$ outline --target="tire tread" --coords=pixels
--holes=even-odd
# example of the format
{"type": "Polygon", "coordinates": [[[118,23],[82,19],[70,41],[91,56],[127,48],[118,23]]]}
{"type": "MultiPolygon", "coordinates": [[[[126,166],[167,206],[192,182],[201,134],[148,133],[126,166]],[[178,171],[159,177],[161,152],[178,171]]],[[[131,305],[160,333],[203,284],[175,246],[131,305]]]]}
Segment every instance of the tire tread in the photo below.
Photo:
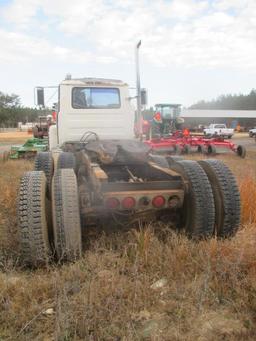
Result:
{"type": "Polygon", "coordinates": [[[82,248],[81,239],[81,234],[80,217],[78,196],[77,183],[76,177],[73,169],[58,169],[53,177],[52,190],[52,205],[53,219],[54,239],[56,252],[59,259],[66,259],[71,261],[80,257],[82,248]]]}
{"type": "Polygon", "coordinates": [[[21,179],[20,186],[18,204],[18,220],[20,240],[21,258],[26,265],[36,266],[40,264],[47,264],[49,260],[50,250],[48,235],[48,231],[46,215],[46,179],[44,173],[41,171],[33,171],[29,172],[26,172],[21,179]]]}
{"type": "Polygon", "coordinates": [[[195,161],[187,160],[177,162],[182,169],[185,177],[189,183],[189,191],[185,195],[185,197],[188,196],[186,200],[190,207],[189,207],[192,217],[190,222],[187,222],[186,230],[190,237],[195,238],[207,238],[212,236],[214,229],[215,213],[215,209],[213,195],[211,186],[206,174],[202,167],[195,161]]]}
{"type": "Polygon", "coordinates": [[[225,238],[233,236],[237,231],[239,227],[240,223],[240,213],[241,209],[240,198],[240,194],[235,177],[229,168],[222,161],[213,159],[209,159],[200,161],[201,166],[205,168],[206,173],[207,169],[206,165],[210,166],[216,177],[214,183],[211,184],[219,194],[221,198],[221,208],[219,213],[216,209],[216,222],[220,221],[219,220],[218,214],[222,214],[222,224],[217,223],[216,232],[218,237],[225,238]]]}

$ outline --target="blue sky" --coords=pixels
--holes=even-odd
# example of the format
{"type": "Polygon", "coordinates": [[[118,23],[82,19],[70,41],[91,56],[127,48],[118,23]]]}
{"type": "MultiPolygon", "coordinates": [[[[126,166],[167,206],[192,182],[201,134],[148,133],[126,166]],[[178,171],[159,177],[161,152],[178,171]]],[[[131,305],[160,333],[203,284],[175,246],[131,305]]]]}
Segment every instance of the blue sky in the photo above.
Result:
{"type": "Polygon", "coordinates": [[[135,86],[134,47],[136,42],[142,38],[141,55],[141,84],[148,89],[150,105],[159,102],[178,102],[187,106],[201,99],[211,99],[223,93],[247,93],[256,86],[256,0],[118,0],[114,1],[108,0],[0,0],[0,91],[20,94],[23,105],[33,105],[33,87],[39,85],[57,85],[69,72],[74,77],[104,77],[121,79],[135,86]]]}

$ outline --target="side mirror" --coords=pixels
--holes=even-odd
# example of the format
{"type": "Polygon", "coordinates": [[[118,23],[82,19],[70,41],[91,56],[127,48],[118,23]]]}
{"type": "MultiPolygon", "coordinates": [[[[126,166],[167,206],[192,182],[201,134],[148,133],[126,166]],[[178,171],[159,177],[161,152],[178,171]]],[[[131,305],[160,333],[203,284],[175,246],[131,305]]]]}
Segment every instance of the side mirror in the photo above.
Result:
{"type": "Polygon", "coordinates": [[[145,104],[146,106],[148,102],[148,98],[147,89],[143,88],[141,90],[141,105],[145,106],[145,104]]]}
{"type": "Polygon", "coordinates": [[[41,88],[36,88],[37,98],[37,105],[40,106],[44,107],[45,106],[44,97],[44,88],[40,87],[41,88]]]}

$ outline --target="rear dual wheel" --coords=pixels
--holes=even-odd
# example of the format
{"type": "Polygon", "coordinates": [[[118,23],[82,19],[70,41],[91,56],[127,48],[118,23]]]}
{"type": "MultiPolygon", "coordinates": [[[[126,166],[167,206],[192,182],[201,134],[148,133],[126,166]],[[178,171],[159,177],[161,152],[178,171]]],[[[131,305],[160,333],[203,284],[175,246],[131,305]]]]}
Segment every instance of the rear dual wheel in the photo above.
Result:
{"type": "Polygon", "coordinates": [[[50,198],[51,188],[51,184],[54,168],[54,163],[53,159],[52,154],[51,152],[40,152],[38,153],[37,153],[34,164],[34,167],[35,171],[43,171],[46,177],[47,183],[47,197],[50,198]]]}
{"type": "Polygon", "coordinates": [[[222,162],[218,160],[212,159],[198,161],[200,165],[203,168],[208,178],[212,188],[214,198],[215,208],[215,233],[217,237],[224,238],[230,237],[234,235],[237,231],[239,227],[240,221],[240,196],[238,187],[234,176],[228,167],[222,162]]]}
{"type": "Polygon", "coordinates": [[[185,189],[184,203],[180,213],[180,228],[184,229],[187,235],[194,239],[210,238],[213,234],[214,230],[215,210],[213,194],[211,186],[207,176],[202,167],[195,161],[185,160],[171,164],[171,168],[175,170],[180,174],[181,174],[186,184],[185,189]]]}
{"type": "Polygon", "coordinates": [[[43,171],[26,172],[21,181],[18,204],[18,221],[20,240],[21,257],[24,264],[35,267],[41,265],[47,265],[53,253],[57,255],[58,260],[66,260],[71,261],[80,257],[82,248],[81,237],[80,217],[76,176],[73,169],[59,169],[53,177],[52,186],[52,220],[51,218],[49,201],[47,195],[47,181],[43,171]],[[51,221],[53,221],[53,240],[51,240],[51,221]]]}
{"type": "MultiPolygon", "coordinates": [[[[39,152],[36,157],[35,160],[34,165],[34,169],[37,171],[43,171],[45,174],[47,181],[49,191],[51,192],[51,183],[54,171],[54,162],[53,157],[51,152],[39,152]]],[[[58,156],[57,165],[57,169],[67,169],[67,168],[76,170],[76,160],[74,154],[70,152],[61,152],[58,156]]]]}
{"type": "Polygon", "coordinates": [[[57,169],[73,169],[75,172],[76,170],[76,159],[73,153],[71,152],[61,152],[58,158],[57,167],[57,169]]]}
{"type": "Polygon", "coordinates": [[[49,258],[51,253],[50,249],[49,234],[49,217],[47,207],[47,196],[46,198],[47,184],[46,177],[42,171],[32,171],[24,174],[21,180],[19,193],[18,208],[18,222],[20,242],[21,256],[23,263],[26,265],[34,267],[41,265],[45,265],[49,262],[49,258]]]}
{"type": "Polygon", "coordinates": [[[67,260],[72,261],[80,257],[82,250],[81,233],[80,216],[78,194],[76,175],[72,169],[58,169],[53,177],[52,188],[52,201],[53,223],[54,244],[57,256],[59,260],[67,260]]]}
{"type": "Polygon", "coordinates": [[[170,167],[179,172],[187,183],[187,187],[185,191],[184,204],[181,213],[181,222],[180,227],[184,229],[189,236],[196,239],[209,237],[215,235],[219,238],[226,238],[234,236],[239,227],[240,221],[240,196],[238,187],[234,176],[228,167],[222,162],[218,160],[211,159],[207,160],[202,160],[198,162],[185,160],[177,162],[170,167]]]}

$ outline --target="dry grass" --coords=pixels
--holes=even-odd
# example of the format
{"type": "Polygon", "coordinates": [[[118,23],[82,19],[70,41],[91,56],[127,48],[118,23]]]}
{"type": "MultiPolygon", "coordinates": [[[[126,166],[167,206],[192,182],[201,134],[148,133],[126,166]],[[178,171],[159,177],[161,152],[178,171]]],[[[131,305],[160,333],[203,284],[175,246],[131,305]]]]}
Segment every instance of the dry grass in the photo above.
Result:
{"type": "Polygon", "coordinates": [[[1,190],[0,209],[0,340],[120,340],[124,341],[135,340],[256,340],[256,260],[255,256],[256,236],[254,205],[256,196],[255,168],[256,162],[254,158],[242,161],[232,156],[226,156],[225,160],[238,177],[242,199],[242,228],[234,239],[223,241],[215,240],[193,243],[181,235],[177,235],[165,226],[154,225],[145,229],[113,234],[100,233],[90,241],[82,259],[73,264],[69,264],[33,271],[22,269],[17,265],[17,251],[15,201],[18,183],[18,178],[23,171],[31,168],[31,163],[22,161],[10,161],[6,163],[0,163],[0,186],[1,190]],[[161,280],[158,288],[151,287],[157,280],[161,280]]]}
{"type": "MultiPolygon", "coordinates": [[[[0,132],[0,147],[2,146],[16,144],[24,144],[29,138],[33,137],[33,134],[27,132],[23,132],[15,131],[13,132],[0,132]]],[[[1,153],[1,148],[0,151],[1,153]]]]}
{"type": "Polygon", "coordinates": [[[8,252],[14,253],[17,249],[17,240],[16,231],[17,227],[16,220],[16,201],[19,184],[19,179],[22,173],[28,170],[32,169],[33,165],[30,161],[12,161],[4,162],[0,160],[0,187],[1,191],[0,200],[0,260],[1,263],[1,252],[8,252]]]}
{"type": "Polygon", "coordinates": [[[255,207],[256,203],[256,180],[255,176],[247,176],[240,181],[240,190],[242,202],[242,223],[244,224],[248,223],[255,224],[256,226],[256,211],[255,207]]]}

